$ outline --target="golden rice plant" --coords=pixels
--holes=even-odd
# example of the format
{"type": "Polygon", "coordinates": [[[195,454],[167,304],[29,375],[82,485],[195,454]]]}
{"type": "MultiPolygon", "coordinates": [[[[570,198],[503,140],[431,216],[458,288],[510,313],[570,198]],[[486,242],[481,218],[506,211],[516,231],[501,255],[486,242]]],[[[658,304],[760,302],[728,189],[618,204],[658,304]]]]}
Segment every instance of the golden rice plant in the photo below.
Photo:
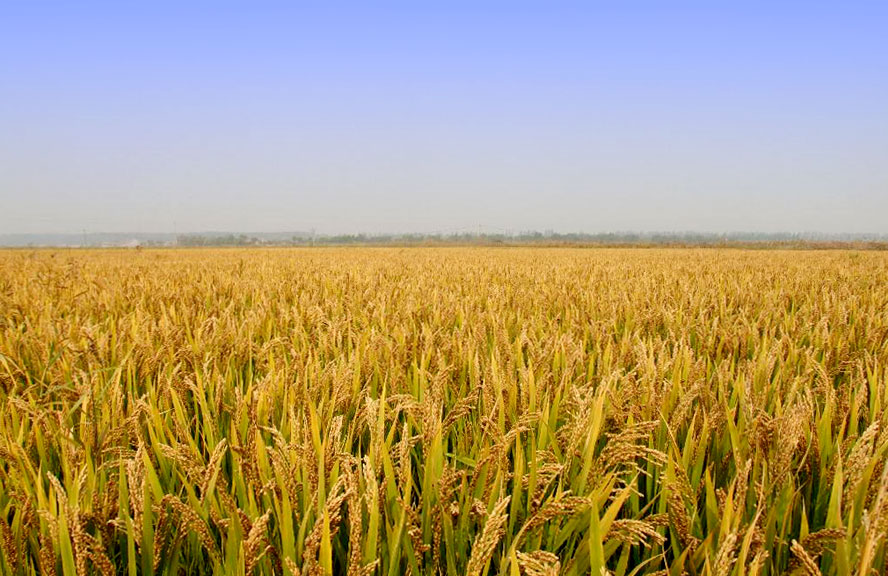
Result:
{"type": "Polygon", "coordinates": [[[6,574],[179,574],[398,575],[668,575],[885,574],[888,568],[888,254],[880,252],[689,249],[306,248],[286,249],[2,251],[0,263],[0,570],[6,574]]]}

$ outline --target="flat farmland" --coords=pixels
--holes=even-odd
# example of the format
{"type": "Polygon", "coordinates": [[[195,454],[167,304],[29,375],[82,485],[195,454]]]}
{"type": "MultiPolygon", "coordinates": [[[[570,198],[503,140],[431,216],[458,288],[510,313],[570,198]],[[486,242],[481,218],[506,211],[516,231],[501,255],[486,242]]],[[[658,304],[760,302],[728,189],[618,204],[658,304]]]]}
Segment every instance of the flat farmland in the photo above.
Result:
{"type": "Polygon", "coordinates": [[[383,248],[88,250],[9,250],[0,252],[0,539],[3,574],[444,574],[448,575],[661,574],[673,575],[884,574],[888,565],[888,252],[837,250],[498,248],[383,248]]]}

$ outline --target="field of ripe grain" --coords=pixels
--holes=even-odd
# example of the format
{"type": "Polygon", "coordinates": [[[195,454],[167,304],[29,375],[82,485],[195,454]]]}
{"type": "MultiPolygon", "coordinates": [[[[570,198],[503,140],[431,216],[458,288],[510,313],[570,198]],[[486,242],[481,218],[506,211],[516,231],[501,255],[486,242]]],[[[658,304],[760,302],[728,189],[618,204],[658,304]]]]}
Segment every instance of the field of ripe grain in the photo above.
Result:
{"type": "Polygon", "coordinates": [[[885,574],[888,561],[888,252],[594,249],[323,249],[0,252],[0,570],[5,574],[445,574],[449,575],[648,574],[694,575],[885,574]]]}

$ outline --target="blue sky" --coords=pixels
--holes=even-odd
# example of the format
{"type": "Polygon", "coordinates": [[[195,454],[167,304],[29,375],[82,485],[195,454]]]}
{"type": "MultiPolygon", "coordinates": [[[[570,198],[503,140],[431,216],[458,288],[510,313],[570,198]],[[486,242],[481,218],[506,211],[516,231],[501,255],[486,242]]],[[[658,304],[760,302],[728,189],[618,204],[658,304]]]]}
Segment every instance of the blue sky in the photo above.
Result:
{"type": "Polygon", "coordinates": [[[0,232],[158,231],[189,230],[363,232],[438,231],[485,225],[512,230],[605,231],[800,231],[888,233],[888,3],[488,2],[406,3],[60,3],[0,1],[0,232]]]}

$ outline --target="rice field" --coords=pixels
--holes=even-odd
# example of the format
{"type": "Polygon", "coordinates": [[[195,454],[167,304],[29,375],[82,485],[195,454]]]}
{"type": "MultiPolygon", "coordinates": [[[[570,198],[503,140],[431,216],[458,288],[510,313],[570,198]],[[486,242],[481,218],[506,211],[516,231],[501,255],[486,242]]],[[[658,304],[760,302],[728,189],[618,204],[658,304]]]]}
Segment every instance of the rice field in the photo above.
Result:
{"type": "Polygon", "coordinates": [[[468,248],[276,249],[2,251],[0,255],[0,565],[3,574],[207,574],[533,576],[562,574],[669,575],[886,574],[888,565],[888,252],[691,249],[468,248]]]}

